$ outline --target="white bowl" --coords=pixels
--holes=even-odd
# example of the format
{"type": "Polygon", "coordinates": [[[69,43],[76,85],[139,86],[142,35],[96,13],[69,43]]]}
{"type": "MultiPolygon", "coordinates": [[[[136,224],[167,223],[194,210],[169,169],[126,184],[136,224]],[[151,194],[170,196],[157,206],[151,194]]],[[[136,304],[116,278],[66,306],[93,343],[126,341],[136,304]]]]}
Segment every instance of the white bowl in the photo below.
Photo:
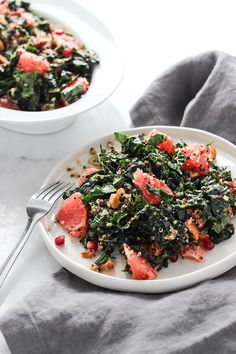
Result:
{"type": "Polygon", "coordinates": [[[123,60],[115,40],[110,32],[102,22],[93,14],[73,0],[37,0],[32,0],[31,9],[42,15],[47,19],[60,24],[65,28],[72,32],[74,36],[81,38],[88,48],[95,50],[100,57],[101,63],[95,68],[90,88],[86,94],[76,102],[66,107],[51,111],[37,112],[19,111],[2,108],[0,108],[0,126],[20,132],[36,134],[41,134],[54,132],[62,129],[69,125],[81,114],[91,109],[101,103],[111,95],[117,87],[122,77],[123,71],[123,60]]]}

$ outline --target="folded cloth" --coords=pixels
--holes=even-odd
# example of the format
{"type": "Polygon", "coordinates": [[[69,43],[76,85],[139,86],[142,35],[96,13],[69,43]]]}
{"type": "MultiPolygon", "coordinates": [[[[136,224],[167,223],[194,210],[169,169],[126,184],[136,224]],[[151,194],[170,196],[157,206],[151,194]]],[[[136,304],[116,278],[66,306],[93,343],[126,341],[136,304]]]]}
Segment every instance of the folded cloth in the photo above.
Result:
{"type": "Polygon", "coordinates": [[[236,280],[236,269],[234,268],[223,276],[183,291],[174,293],[153,295],[141,294],[121,293],[99,288],[80,279],[64,270],[58,272],[47,282],[35,289],[13,308],[1,319],[0,326],[6,339],[12,354],[127,354],[169,354],[236,353],[236,347],[236,280]]]}
{"type": "MultiPolygon", "coordinates": [[[[143,294],[121,293],[103,289],[90,284],[63,270],[53,275],[48,282],[41,284],[0,318],[0,327],[13,354],[111,354],[169,354],[236,353],[236,280],[236,267],[219,278],[205,282],[194,287],[176,293],[151,295],[143,294]]],[[[211,131],[235,142],[236,112],[236,59],[223,53],[211,52],[182,62],[155,81],[130,112],[135,125],[165,124],[195,127],[211,131]]]]}
{"type": "Polygon", "coordinates": [[[134,126],[155,125],[171,125],[196,128],[208,131],[223,137],[236,144],[236,58],[222,52],[218,52],[212,51],[185,60],[179,63],[170,69],[163,75],[155,80],[133,107],[130,113],[134,126]]]}

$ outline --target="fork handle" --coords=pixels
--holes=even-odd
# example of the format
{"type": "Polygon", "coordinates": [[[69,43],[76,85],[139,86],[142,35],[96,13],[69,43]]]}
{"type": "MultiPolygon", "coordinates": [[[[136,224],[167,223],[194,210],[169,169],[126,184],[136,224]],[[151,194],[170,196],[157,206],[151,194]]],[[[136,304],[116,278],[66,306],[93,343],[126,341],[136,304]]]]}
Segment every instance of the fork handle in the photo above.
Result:
{"type": "Polygon", "coordinates": [[[18,241],[12,250],[7,257],[3,264],[1,265],[0,270],[0,288],[2,287],[9,273],[16,261],[20,253],[21,252],[30,236],[33,229],[37,220],[28,217],[28,221],[24,230],[18,241]]]}

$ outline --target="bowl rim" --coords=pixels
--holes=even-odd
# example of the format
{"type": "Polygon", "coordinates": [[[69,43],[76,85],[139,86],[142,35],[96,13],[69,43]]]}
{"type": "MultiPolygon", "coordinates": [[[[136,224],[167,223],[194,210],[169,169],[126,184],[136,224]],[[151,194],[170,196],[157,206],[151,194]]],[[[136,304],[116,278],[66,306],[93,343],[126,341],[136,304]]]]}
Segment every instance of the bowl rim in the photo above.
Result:
{"type": "MultiPolygon", "coordinates": [[[[59,121],[71,116],[85,113],[91,110],[101,104],[107,99],[111,96],[118,87],[123,78],[125,70],[125,58],[120,41],[118,40],[103,21],[89,9],[89,10],[76,1],[76,6],[80,7],[80,10],[86,13],[104,29],[107,32],[116,52],[119,57],[119,61],[120,65],[119,72],[113,81],[112,85],[112,89],[108,90],[102,95],[95,100],[91,104],[85,105],[81,110],[79,106],[80,106],[81,100],[86,99],[87,95],[86,94],[76,101],[72,103],[67,106],[52,110],[46,111],[28,111],[16,110],[0,107],[0,122],[18,122],[16,123],[25,122],[35,123],[40,122],[57,120],[59,121]]],[[[88,95],[93,88],[93,76],[88,91],[88,95]]],[[[74,3],[74,0],[70,0],[70,1],[74,3]]],[[[32,7],[34,5],[32,1],[32,7]]]]}

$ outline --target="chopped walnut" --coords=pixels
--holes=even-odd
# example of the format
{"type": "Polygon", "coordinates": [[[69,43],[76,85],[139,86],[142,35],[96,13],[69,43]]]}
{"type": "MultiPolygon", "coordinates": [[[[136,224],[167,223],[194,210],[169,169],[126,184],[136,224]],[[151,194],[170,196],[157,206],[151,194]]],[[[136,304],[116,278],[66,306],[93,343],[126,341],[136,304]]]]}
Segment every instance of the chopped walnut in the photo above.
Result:
{"type": "Polygon", "coordinates": [[[98,266],[96,265],[92,265],[90,268],[90,270],[97,272],[101,271],[100,270],[98,266]]]}
{"type": "Polygon", "coordinates": [[[108,271],[114,268],[114,265],[112,261],[110,260],[107,261],[107,262],[101,265],[100,266],[100,270],[103,271],[108,271]]]}
{"type": "Polygon", "coordinates": [[[111,194],[109,200],[109,204],[112,209],[117,209],[120,203],[119,196],[119,195],[115,193],[116,194],[112,193],[114,194],[111,194]]]}
{"type": "Polygon", "coordinates": [[[95,256],[95,252],[93,251],[86,250],[81,252],[81,257],[84,258],[90,259],[94,257],[95,256]]]}
{"type": "Polygon", "coordinates": [[[126,194],[125,190],[123,188],[119,188],[116,192],[116,193],[119,197],[120,198],[124,198],[126,194]]]}

